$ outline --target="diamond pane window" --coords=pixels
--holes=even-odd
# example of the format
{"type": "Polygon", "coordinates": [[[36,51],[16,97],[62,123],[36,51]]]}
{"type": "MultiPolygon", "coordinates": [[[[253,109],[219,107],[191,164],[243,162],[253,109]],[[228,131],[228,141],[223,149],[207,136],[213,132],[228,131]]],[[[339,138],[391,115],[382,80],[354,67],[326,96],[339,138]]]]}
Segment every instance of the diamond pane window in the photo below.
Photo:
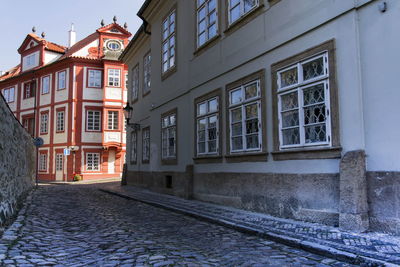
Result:
{"type": "Polygon", "coordinates": [[[302,62],[299,62],[281,71],[278,71],[278,95],[279,117],[280,143],[280,148],[286,148],[310,146],[321,145],[326,146],[330,145],[331,140],[330,113],[329,90],[328,53],[323,54],[302,62]]]}
{"type": "Polygon", "coordinates": [[[197,156],[206,155],[212,155],[218,153],[218,145],[219,135],[218,131],[219,123],[218,110],[219,112],[218,101],[218,97],[213,97],[197,104],[197,156]]]}
{"type": "Polygon", "coordinates": [[[243,85],[239,88],[230,91],[229,115],[230,125],[230,132],[231,152],[261,151],[261,138],[262,134],[261,127],[261,112],[260,85],[260,81],[256,79],[256,81],[243,85]]]}
{"type": "Polygon", "coordinates": [[[168,115],[164,116],[161,120],[162,124],[162,128],[161,132],[162,138],[162,158],[165,159],[175,159],[176,157],[176,114],[175,113],[168,115]]]}

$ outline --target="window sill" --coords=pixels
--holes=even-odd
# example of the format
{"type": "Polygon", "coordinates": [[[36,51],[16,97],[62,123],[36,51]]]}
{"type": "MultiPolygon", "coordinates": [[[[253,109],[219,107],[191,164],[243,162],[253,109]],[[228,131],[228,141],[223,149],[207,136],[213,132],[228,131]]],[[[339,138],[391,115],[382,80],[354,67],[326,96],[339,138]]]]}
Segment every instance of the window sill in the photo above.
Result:
{"type": "Polygon", "coordinates": [[[162,159],[161,161],[162,165],[177,165],[177,159],[175,158],[169,158],[167,159],[162,159]]]}
{"type": "Polygon", "coordinates": [[[225,158],[228,163],[250,162],[266,162],[268,153],[264,152],[250,153],[251,152],[247,153],[233,154],[225,155],[225,158]]]}
{"type": "Polygon", "coordinates": [[[193,159],[194,163],[199,164],[216,163],[222,163],[222,156],[218,155],[203,155],[205,156],[201,156],[193,157],[193,159]]]}
{"type": "Polygon", "coordinates": [[[198,56],[200,55],[206,50],[211,47],[215,45],[218,40],[219,40],[221,36],[222,35],[218,34],[217,35],[213,37],[206,42],[195,50],[193,54],[195,55],[193,56],[198,56]]]}
{"type": "Polygon", "coordinates": [[[142,160],[142,164],[149,164],[150,162],[150,160],[142,160]]]}
{"type": "Polygon", "coordinates": [[[249,22],[257,16],[264,7],[264,4],[260,4],[259,6],[250,11],[246,14],[241,17],[227,27],[227,29],[223,32],[227,35],[240,28],[249,22]]]}
{"type": "Polygon", "coordinates": [[[172,75],[177,71],[177,69],[176,64],[175,66],[166,71],[167,72],[162,73],[161,78],[162,81],[166,80],[168,78],[172,75]]]}
{"type": "Polygon", "coordinates": [[[340,147],[330,147],[326,148],[307,148],[293,149],[282,151],[276,151],[272,152],[273,158],[276,161],[289,160],[293,160],[316,159],[334,159],[341,158],[341,154],[342,148],[340,147]]]}

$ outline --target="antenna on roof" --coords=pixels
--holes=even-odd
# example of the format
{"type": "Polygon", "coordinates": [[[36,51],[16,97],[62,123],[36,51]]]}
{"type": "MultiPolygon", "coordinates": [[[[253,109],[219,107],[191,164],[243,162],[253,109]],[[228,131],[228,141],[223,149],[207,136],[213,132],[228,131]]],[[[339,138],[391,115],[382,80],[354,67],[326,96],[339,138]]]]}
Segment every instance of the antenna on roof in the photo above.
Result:
{"type": "Polygon", "coordinates": [[[34,25],[32,28],[32,32],[35,33],[36,31],[36,27],[34,25]]]}
{"type": "Polygon", "coordinates": [[[113,18],[114,23],[118,22],[117,21],[117,17],[115,15],[113,18]]]}
{"type": "Polygon", "coordinates": [[[124,28],[127,29],[128,27],[128,25],[125,21],[124,26],[124,28]]]}
{"type": "Polygon", "coordinates": [[[45,32],[42,32],[41,35],[42,38],[45,38],[46,35],[45,32]]]}
{"type": "Polygon", "coordinates": [[[102,27],[106,25],[105,24],[104,19],[102,19],[100,24],[101,24],[102,27]]]}

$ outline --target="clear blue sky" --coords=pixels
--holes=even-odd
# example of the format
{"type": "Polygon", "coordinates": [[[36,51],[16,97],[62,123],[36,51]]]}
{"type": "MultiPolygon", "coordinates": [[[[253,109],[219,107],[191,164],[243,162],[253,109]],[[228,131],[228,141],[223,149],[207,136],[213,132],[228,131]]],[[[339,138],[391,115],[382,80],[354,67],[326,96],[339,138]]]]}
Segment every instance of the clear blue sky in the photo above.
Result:
{"type": "Polygon", "coordinates": [[[0,70],[7,70],[19,64],[20,58],[17,50],[22,43],[28,33],[30,33],[33,26],[36,26],[36,34],[40,35],[44,31],[46,34],[46,40],[57,43],[61,45],[67,45],[68,39],[68,33],[71,23],[74,23],[78,41],[92,33],[99,27],[102,18],[106,24],[112,23],[113,16],[116,15],[118,19],[118,23],[122,25],[127,21],[129,30],[133,35],[141,24],[141,20],[135,15],[145,0],[70,0],[66,1],[52,0],[1,0],[0,17],[0,25],[2,25],[2,35],[0,45],[0,70]]]}

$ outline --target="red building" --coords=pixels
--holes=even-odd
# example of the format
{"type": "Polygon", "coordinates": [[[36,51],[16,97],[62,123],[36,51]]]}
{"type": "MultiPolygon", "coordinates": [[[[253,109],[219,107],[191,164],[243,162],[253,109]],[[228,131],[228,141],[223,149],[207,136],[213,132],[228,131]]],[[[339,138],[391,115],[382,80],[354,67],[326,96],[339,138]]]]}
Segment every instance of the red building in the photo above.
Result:
{"type": "Polygon", "coordinates": [[[76,33],[71,28],[69,48],[48,41],[43,37],[38,37],[34,32],[27,35],[18,51],[21,57],[20,64],[0,76],[0,89],[11,109],[30,134],[35,137],[43,137],[44,145],[39,149],[38,162],[39,180],[68,181],[73,179],[74,174],[81,174],[84,179],[116,177],[120,177],[125,159],[126,147],[124,120],[122,110],[127,97],[127,66],[118,61],[119,56],[128,43],[131,34],[116,22],[98,29],[92,34],[75,44],[76,33]],[[63,155],[64,148],[70,149],[70,155],[63,155]]]}

